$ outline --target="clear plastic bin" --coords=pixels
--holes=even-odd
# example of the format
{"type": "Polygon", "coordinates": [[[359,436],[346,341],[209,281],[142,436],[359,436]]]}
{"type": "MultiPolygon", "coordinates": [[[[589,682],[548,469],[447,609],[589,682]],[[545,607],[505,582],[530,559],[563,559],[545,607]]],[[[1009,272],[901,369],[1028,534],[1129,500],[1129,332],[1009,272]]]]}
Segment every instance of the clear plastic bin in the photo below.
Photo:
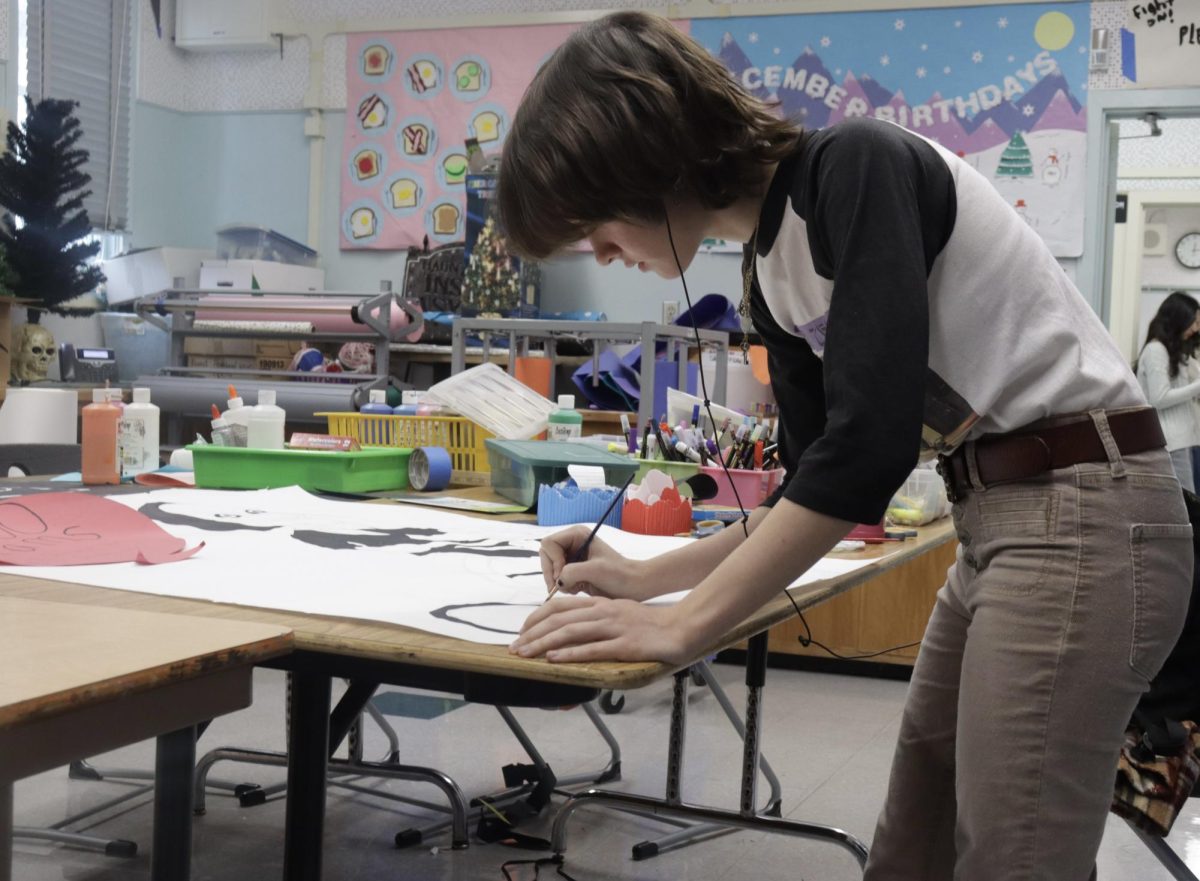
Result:
{"type": "Polygon", "coordinates": [[[533,437],[546,429],[549,416],[557,408],[556,404],[529,388],[494,363],[484,363],[454,375],[432,386],[423,396],[424,401],[442,405],[480,425],[499,438],[509,440],[523,440],[533,437]]]}
{"type": "Polygon", "coordinates": [[[234,224],[217,229],[217,257],[222,260],[243,259],[261,260],[310,267],[318,266],[318,253],[309,247],[277,232],[260,226],[241,224],[234,224]]]}
{"type": "Polygon", "coordinates": [[[498,493],[526,507],[532,507],[538,500],[539,486],[555,484],[569,477],[568,466],[574,464],[601,466],[604,470],[606,485],[621,486],[638,468],[636,461],[599,450],[586,444],[566,442],[510,441],[489,438],[485,442],[487,447],[493,489],[498,493]]]}
{"type": "Polygon", "coordinates": [[[951,512],[943,479],[934,470],[920,466],[909,477],[892,498],[886,513],[888,523],[898,526],[920,526],[946,516],[951,512]]]}

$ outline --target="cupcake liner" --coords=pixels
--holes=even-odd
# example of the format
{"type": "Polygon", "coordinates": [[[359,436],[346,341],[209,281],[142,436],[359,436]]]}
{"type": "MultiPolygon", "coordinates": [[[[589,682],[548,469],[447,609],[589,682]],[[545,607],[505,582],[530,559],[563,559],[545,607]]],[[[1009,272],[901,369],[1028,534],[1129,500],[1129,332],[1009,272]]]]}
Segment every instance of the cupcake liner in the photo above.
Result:
{"type": "MultiPolygon", "coordinates": [[[[618,488],[608,487],[583,490],[573,484],[567,485],[543,485],[538,488],[537,521],[540,526],[556,526],[583,523],[595,524],[618,492],[618,488]]],[[[607,525],[620,529],[622,522],[622,506],[618,504],[603,522],[607,525]]]]}

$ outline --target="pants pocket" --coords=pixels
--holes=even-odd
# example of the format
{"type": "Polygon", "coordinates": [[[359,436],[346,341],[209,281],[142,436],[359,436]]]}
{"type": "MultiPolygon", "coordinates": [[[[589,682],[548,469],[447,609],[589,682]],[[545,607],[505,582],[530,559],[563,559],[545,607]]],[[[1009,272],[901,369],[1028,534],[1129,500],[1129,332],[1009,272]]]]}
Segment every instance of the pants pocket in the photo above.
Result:
{"type": "Polygon", "coordinates": [[[1187,524],[1135,524],[1130,527],[1130,546],[1132,565],[1132,620],[1129,664],[1132,669],[1148,680],[1153,679],[1173,647],[1182,627],[1186,615],[1192,581],[1194,557],[1191,526],[1187,524]]]}

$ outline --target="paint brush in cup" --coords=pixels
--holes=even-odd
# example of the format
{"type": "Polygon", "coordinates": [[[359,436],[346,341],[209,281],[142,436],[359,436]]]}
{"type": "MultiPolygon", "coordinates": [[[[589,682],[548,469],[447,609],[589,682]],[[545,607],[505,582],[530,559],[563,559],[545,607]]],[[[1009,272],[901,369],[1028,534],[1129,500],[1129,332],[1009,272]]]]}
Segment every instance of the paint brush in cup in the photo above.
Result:
{"type": "MultiPolygon", "coordinates": [[[[566,562],[570,564],[578,563],[587,559],[588,550],[600,527],[611,514],[619,500],[623,498],[636,473],[634,470],[630,475],[604,511],[585,540],[566,562]]],[[[558,590],[561,579],[559,579],[547,595],[547,600],[553,597],[558,590]]]]}

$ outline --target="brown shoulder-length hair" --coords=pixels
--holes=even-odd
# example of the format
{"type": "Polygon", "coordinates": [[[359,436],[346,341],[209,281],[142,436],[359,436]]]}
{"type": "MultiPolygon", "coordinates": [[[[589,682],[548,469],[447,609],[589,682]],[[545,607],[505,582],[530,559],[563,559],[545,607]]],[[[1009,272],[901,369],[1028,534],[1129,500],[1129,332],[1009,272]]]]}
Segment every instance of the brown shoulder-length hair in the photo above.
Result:
{"type": "Polygon", "coordinates": [[[582,26],[555,51],[535,76],[518,109],[502,153],[498,199],[501,224],[512,250],[526,257],[543,258],[586,237],[597,226],[611,220],[647,222],[660,220],[669,197],[690,196],[707,209],[720,209],[762,188],[762,165],[785,158],[796,149],[803,129],[775,116],[770,107],[743,91],[717,59],[662,17],[639,12],[619,12],[582,26]]]}

